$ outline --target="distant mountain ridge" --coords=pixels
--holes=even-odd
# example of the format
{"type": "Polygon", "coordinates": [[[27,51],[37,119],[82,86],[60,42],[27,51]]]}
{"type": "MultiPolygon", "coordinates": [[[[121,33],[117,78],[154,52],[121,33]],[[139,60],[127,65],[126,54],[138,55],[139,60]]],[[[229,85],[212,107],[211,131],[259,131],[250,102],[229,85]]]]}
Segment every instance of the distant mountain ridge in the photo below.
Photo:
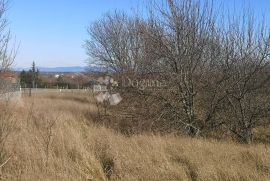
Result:
{"type": "MultiPolygon", "coordinates": [[[[90,66],[92,67],[84,66],[71,66],[67,67],[36,67],[38,68],[40,72],[50,72],[54,73],[65,72],[99,72],[100,70],[100,68],[96,66],[90,66]]],[[[27,70],[26,71],[31,68],[15,68],[16,72],[17,71],[27,70]]]]}
{"type": "Polygon", "coordinates": [[[88,67],[76,66],[73,66],[69,67],[38,67],[39,71],[42,72],[86,72],[87,68],[88,67]]]}

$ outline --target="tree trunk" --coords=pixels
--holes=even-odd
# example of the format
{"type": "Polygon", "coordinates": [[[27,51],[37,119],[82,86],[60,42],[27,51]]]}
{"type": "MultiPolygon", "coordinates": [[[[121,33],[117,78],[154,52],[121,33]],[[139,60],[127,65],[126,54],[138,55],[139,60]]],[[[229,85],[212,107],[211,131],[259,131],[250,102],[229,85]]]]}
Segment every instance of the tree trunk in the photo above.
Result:
{"type": "Polygon", "coordinates": [[[252,131],[250,128],[247,128],[243,131],[242,136],[242,142],[246,144],[251,144],[253,140],[253,136],[252,131]]]}

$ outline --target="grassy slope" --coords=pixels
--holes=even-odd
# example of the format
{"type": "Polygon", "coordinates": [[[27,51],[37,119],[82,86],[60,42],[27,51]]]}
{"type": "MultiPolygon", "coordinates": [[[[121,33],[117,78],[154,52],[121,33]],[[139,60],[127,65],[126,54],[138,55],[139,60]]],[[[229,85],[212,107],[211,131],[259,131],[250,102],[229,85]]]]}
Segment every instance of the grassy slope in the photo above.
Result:
{"type": "Polygon", "coordinates": [[[171,136],[138,135],[130,137],[126,137],[112,130],[100,126],[94,125],[84,117],[89,112],[95,112],[95,106],[91,103],[90,96],[85,95],[65,94],[60,95],[54,94],[39,94],[31,98],[23,97],[23,103],[19,106],[12,107],[14,112],[12,116],[16,122],[15,130],[9,138],[5,148],[6,152],[13,154],[10,160],[2,169],[1,176],[3,180],[104,180],[215,180],[267,180],[270,176],[270,145],[255,145],[247,146],[224,142],[218,142],[206,140],[171,136]],[[50,125],[53,125],[50,133],[50,125]]]}

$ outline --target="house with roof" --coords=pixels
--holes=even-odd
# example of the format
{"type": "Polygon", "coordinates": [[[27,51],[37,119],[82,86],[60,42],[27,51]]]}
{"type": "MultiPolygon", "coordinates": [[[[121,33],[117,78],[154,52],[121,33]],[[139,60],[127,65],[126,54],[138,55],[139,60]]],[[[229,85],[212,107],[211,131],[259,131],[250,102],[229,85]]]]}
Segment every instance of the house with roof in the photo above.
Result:
{"type": "Polygon", "coordinates": [[[20,82],[18,77],[16,73],[12,72],[0,72],[0,100],[7,100],[20,98],[21,96],[20,86],[20,82]]]}

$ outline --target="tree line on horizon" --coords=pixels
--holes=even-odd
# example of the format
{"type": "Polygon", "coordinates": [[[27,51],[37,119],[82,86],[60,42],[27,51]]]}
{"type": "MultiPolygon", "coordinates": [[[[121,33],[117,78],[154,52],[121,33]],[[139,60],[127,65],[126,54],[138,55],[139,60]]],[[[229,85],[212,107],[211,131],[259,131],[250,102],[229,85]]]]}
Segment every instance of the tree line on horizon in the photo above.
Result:
{"type": "Polygon", "coordinates": [[[35,88],[41,88],[62,89],[79,89],[88,88],[92,87],[95,83],[95,79],[90,79],[85,80],[80,76],[74,76],[74,78],[67,77],[61,74],[44,74],[40,73],[39,69],[36,66],[35,62],[33,62],[31,68],[27,71],[23,70],[21,71],[19,76],[20,80],[20,84],[22,88],[30,88],[28,89],[35,88]],[[55,75],[59,75],[56,78],[55,75]],[[48,76],[43,76],[46,75],[48,76]]]}

